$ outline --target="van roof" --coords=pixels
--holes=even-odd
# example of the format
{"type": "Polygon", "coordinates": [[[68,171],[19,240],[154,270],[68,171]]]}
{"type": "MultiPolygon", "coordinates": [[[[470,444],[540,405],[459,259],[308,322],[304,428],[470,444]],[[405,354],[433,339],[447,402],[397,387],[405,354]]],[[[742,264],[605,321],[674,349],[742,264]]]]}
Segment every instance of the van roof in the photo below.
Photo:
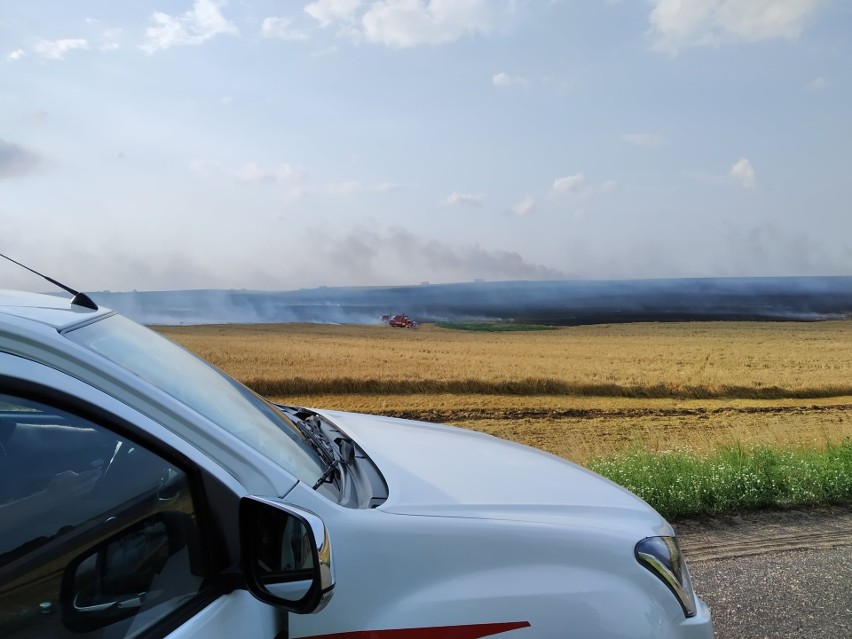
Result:
{"type": "Polygon", "coordinates": [[[102,308],[95,310],[72,304],[70,299],[66,296],[52,295],[0,289],[0,318],[4,315],[9,315],[47,325],[60,330],[76,325],[83,321],[110,314],[111,310],[102,308]]]}

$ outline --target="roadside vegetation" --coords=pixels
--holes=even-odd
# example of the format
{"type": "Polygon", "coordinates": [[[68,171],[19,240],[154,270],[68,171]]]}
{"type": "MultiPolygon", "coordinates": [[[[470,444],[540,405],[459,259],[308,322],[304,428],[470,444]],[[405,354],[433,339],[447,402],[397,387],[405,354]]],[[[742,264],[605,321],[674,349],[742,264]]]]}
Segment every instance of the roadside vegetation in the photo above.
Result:
{"type": "Polygon", "coordinates": [[[569,327],[540,331],[447,330],[429,324],[413,331],[380,326],[273,325],[165,327],[158,330],[216,364],[263,395],[291,404],[375,413],[458,425],[537,447],[596,470],[633,490],[670,517],[735,510],[852,500],[852,322],[836,321],[813,323],[723,323],[633,324],[569,327]]]}
{"type": "Polygon", "coordinates": [[[754,447],[730,446],[704,458],[685,451],[658,453],[640,449],[614,458],[594,460],[588,467],[637,494],[666,517],[673,519],[746,510],[849,503],[852,499],[852,438],[837,444],[830,444],[818,449],[754,447]]]}

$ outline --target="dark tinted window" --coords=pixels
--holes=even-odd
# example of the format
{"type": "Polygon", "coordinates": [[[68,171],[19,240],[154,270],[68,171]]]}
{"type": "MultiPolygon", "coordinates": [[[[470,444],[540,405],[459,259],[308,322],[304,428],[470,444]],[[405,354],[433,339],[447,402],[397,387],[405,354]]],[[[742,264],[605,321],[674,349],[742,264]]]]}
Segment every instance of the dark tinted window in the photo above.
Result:
{"type": "Polygon", "coordinates": [[[133,637],[198,595],[204,578],[195,512],[186,474],[178,467],[99,424],[37,402],[0,394],[0,637],[133,637]]]}

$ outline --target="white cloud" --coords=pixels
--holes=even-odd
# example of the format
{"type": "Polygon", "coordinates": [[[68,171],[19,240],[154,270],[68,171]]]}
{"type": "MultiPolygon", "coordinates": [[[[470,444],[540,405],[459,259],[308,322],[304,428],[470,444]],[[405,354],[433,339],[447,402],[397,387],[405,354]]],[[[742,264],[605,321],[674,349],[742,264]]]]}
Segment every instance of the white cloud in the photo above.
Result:
{"type": "Polygon", "coordinates": [[[805,90],[813,92],[822,90],[828,87],[830,83],[823,77],[821,76],[816,78],[804,86],[805,90]]]}
{"type": "Polygon", "coordinates": [[[233,175],[238,181],[246,183],[275,183],[288,182],[293,180],[297,180],[301,177],[302,173],[294,168],[288,163],[284,163],[274,167],[266,169],[262,168],[255,162],[251,162],[234,171],[233,175]]]}
{"type": "Polygon", "coordinates": [[[654,7],[650,13],[651,32],[655,39],[654,48],[675,54],[684,47],[716,44],[737,40],[749,42],[776,38],[797,39],[826,0],[652,0],[654,7]]]}
{"type": "Polygon", "coordinates": [[[534,212],[536,203],[534,198],[531,194],[527,194],[522,199],[512,206],[511,210],[516,216],[522,217],[527,216],[534,212]]]}
{"type": "Polygon", "coordinates": [[[527,84],[527,80],[520,76],[512,76],[503,72],[492,75],[492,84],[497,87],[524,86],[527,84]]]}
{"type": "Polygon", "coordinates": [[[292,203],[301,200],[310,194],[311,190],[300,184],[288,187],[284,195],[285,201],[292,203]]]}
{"type": "Polygon", "coordinates": [[[552,195],[565,194],[578,194],[585,190],[587,183],[585,176],[582,172],[577,174],[558,178],[554,180],[551,191],[552,195]]]}
{"type": "Polygon", "coordinates": [[[63,60],[68,52],[74,50],[84,50],[89,48],[88,42],[84,39],[78,38],[74,39],[44,40],[37,42],[33,48],[34,52],[41,57],[54,60],[63,60]]]}
{"type": "Polygon", "coordinates": [[[407,48],[425,44],[439,44],[454,41],[467,34],[486,33],[492,28],[492,13],[487,0],[376,0],[362,17],[364,36],[368,42],[378,43],[395,48],[407,48]]]}
{"type": "Polygon", "coordinates": [[[122,30],[117,28],[112,28],[110,29],[106,29],[101,35],[99,49],[102,51],[112,51],[120,48],[120,39],[122,34],[122,30]]]}
{"type": "Polygon", "coordinates": [[[292,19],[285,17],[268,17],[262,22],[261,31],[263,37],[281,39],[286,40],[299,41],[308,39],[307,34],[296,29],[292,28],[292,19]]]}
{"type": "Polygon", "coordinates": [[[484,194],[475,194],[454,192],[441,202],[441,206],[447,207],[456,206],[467,206],[476,208],[481,207],[484,199],[484,194]]]}
{"type": "Polygon", "coordinates": [[[192,172],[205,177],[221,171],[221,165],[217,162],[204,159],[195,159],[190,162],[189,167],[192,172]]]}
{"type": "Polygon", "coordinates": [[[236,169],[225,167],[219,162],[200,158],[190,162],[189,167],[192,172],[206,178],[214,178],[229,177],[241,183],[252,184],[268,184],[285,183],[291,186],[300,184],[305,176],[305,172],[288,163],[284,163],[266,168],[253,161],[247,163],[236,169]]]}
{"type": "Polygon", "coordinates": [[[365,188],[363,184],[356,180],[349,180],[344,182],[329,184],[329,191],[334,194],[344,196],[362,192],[365,188]]]}
{"type": "Polygon", "coordinates": [[[7,54],[7,60],[13,61],[22,59],[26,54],[25,50],[20,49],[16,49],[7,54]]]}
{"type": "Polygon", "coordinates": [[[750,161],[746,158],[741,158],[730,168],[730,176],[736,180],[745,188],[751,188],[755,186],[757,182],[756,173],[750,161]]]}
{"type": "Polygon", "coordinates": [[[626,133],[621,136],[622,140],[628,143],[640,146],[647,146],[651,147],[664,145],[667,140],[663,137],[655,134],[643,133],[626,133]]]}
{"type": "Polygon", "coordinates": [[[405,188],[403,185],[395,183],[387,182],[377,184],[372,190],[379,192],[390,192],[397,191],[401,190],[405,188]]]}
{"type": "Polygon", "coordinates": [[[369,0],[316,0],[304,6],[304,11],[318,22],[322,28],[335,25],[339,27],[337,36],[357,42],[365,41],[394,48],[408,48],[423,45],[434,45],[455,41],[466,35],[488,33],[494,29],[499,15],[509,16],[517,10],[517,0],[369,0]]]}
{"type": "Polygon", "coordinates": [[[319,22],[321,27],[326,27],[338,21],[345,22],[351,22],[354,20],[356,11],[362,6],[362,0],[318,0],[309,4],[304,7],[304,11],[319,22]]]}
{"type": "Polygon", "coordinates": [[[350,180],[342,182],[329,184],[328,190],[333,194],[341,196],[347,196],[364,193],[386,193],[401,190],[403,186],[395,183],[386,182],[375,185],[366,185],[359,181],[355,180],[350,180]]]}
{"type": "Polygon", "coordinates": [[[220,10],[226,4],[226,0],[195,0],[192,8],[179,17],[156,11],[151,18],[153,25],[148,27],[145,34],[145,43],[139,46],[142,50],[149,54],[176,46],[200,44],[220,34],[238,34],[238,28],[223,16],[220,10]]]}

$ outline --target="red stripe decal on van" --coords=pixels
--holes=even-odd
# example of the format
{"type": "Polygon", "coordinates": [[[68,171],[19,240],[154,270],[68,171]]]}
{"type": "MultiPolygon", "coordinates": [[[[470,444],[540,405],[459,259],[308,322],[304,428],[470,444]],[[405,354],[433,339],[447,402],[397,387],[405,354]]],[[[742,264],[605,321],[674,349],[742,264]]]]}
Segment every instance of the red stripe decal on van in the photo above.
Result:
{"type": "Polygon", "coordinates": [[[307,637],[302,639],[476,639],[530,626],[529,621],[517,622],[437,627],[357,631],[307,637]]]}

